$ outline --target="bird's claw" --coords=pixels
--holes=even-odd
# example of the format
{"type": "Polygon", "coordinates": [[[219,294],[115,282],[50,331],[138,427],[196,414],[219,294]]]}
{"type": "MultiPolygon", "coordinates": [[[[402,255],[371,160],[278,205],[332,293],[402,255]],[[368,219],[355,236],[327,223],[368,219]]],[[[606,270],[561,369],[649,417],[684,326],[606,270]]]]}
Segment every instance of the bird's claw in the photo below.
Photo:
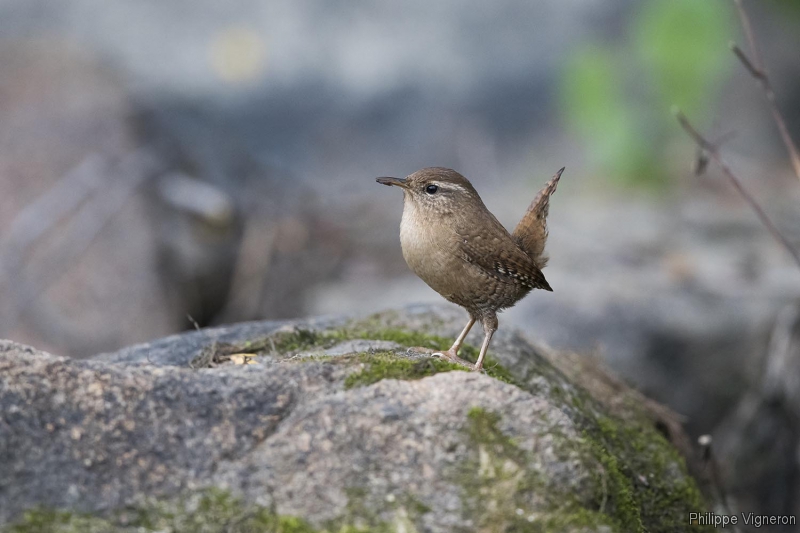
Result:
{"type": "Polygon", "coordinates": [[[461,358],[451,349],[446,351],[435,352],[431,355],[442,358],[460,365],[469,367],[475,371],[474,365],[472,363],[461,358]]]}

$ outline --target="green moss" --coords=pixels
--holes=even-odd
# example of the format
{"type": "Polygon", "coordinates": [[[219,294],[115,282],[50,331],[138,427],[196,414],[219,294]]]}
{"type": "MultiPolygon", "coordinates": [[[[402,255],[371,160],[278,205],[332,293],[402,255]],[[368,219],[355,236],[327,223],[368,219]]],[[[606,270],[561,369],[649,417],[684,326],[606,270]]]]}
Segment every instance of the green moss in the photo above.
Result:
{"type": "Polygon", "coordinates": [[[408,493],[386,499],[383,495],[370,495],[362,488],[351,487],[344,490],[348,501],[342,516],[326,523],[325,530],[334,533],[394,533],[399,532],[414,533],[423,529],[421,521],[422,516],[432,510],[408,493]]]}
{"type": "Polygon", "coordinates": [[[488,446],[492,451],[506,459],[510,459],[521,464],[525,459],[525,454],[511,438],[502,433],[498,426],[502,418],[498,413],[491,412],[479,407],[474,407],[469,410],[467,415],[468,421],[466,431],[471,442],[480,446],[488,446]]]}
{"type": "Polygon", "coordinates": [[[228,343],[215,342],[205,347],[190,363],[191,368],[209,368],[226,361],[230,355],[240,353],[256,355],[275,354],[289,355],[299,352],[316,348],[329,348],[342,339],[338,331],[316,331],[300,328],[290,330],[284,331],[277,331],[269,336],[240,342],[228,343]]]}
{"type": "Polygon", "coordinates": [[[116,511],[105,517],[92,516],[73,512],[36,509],[26,512],[18,522],[3,529],[4,533],[268,533],[390,533],[401,531],[410,533],[421,530],[420,517],[431,510],[410,495],[405,494],[391,500],[372,501],[363,489],[346,489],[348,503],[342,516],[325,524],[323,528],[315,528],[300,518],[280,515],[265,507],[248,504],[224,491],[211,489],[186,497],[163,501],[152,500],[145,504],[116,511]],[[387,520],[381,519],[381,511],[388,516],[387,520]]]}
{"type": "MultiPolygon", "coordinates": [[[[327,349],[340,342],[357,339],[391,341],[407,348],[417,347],[445,351],[452,345],[453,339],[386,325],[385,322],[392,317],[391,313],[383,313],[361,320],[352,322],[343,328],[318,331],[300,328],[289,331],[278,331],[266,337],[237,343],[215,343],[206,348],[189,364],[194,368],[207,368],[216,363],[224,362],[226,356],[236,353],[265,354],[276,354],[287,355],[315,349],[327,349]]],[[[402,364],[394,361],[388,364],[386,375],[373,380],[365,379],[363,383],[352,382],[348,387],[373,383],[381,379],[391,378],[402,379],[416,379],[442,371],[460,369],[446,361],[438,361],[431,364],[416,365],[412,368],[402,368],[402,364]],[[427,371],[420,369],[427,366],[427,371]]],[[[504,382],[521,386],[514,376],[495,359],[488,354],[483,364],[487,375],[504,382]]],[[[477,359],[479,350],[469,344],[463,344],[459,352],[460,356],[473,364],[477,359]]],[[[373,376],[379,376],[386,361],[372,361],[373,376]]]]}
{"type": "Polygon", "coordinates": [[[634,495],[634,491],[631,480],[622,473],[616,457],[607,451],[602,443],[588,438],[586,442],[590,453],[587,462],[596,461],[599,467],[591,472],[594,483],[594,504],[616,518],[619,523],[623,525],[625,531],[636,532],[640,533],[644,531],[639,508],[634,495]]]}
{"type": "Polygon", "coordinates": [[[365,489],[352,487],[344,489],[348,501],[342,516],[326,523],[326,529],[338,533],[391,533],[391,529],[386,521],[381,518],[379,510],[382,506],[376,506],[368,501],[368,495],[365,489]]]}
{"type": "Polygon", "coordinates": [[[533,520],[521,517],[516,520],[508,531],[513,532],[539,532],[544,533],[570,531],[597,531],[602,526],[607,526],[612,531],[630,531],[626,529],[619,529],[608,515],[577,506],[567,506],[555,512],[537,514],[533,520]]]}
{"type": "Polygon", "coordinates": [[[694,480],[688,475],[684,461],[676,449],[653,426],[648,419],[633,421],[623,421],[607,416],[599,415],[594,417],[595,425],[586,425],[585,436],[604,469],[610,485],[614,487],[618,515],[632,525],[636,514],[640,525],[637,531],[664,532],[698,530],[698,526],[688,527],[687,518],[691,512],[704,512],[708,508],[694,480]]]}
{"type": "MultiPolygon", "coordinates": [[[[419,347],[443,351],[449,349],[454,339],[391,327],[379,327],[369,322],[365,323],[357,323],[347,328],[332,333],[341,340],[350,339],[362,339],[392,341],[408,348],[419,347]]],[[[484,362],[484,369],[487,375],[504,382],[519,386],[521,385],[514,377],[512,373],[504,367],[495,359],[491,355],[487,355],[484,362]]],[[[458,354],[467,361],[474,363],[479,355],[479,350],[469,344],[463,344],[458,354]]]]}
{"type": "Polygon", "coordinates": [[[36,509],[26,512],[21,520],[5,529],[7,533],[149,533],[153,532],[188,533],[313,533],[319,531],[300,518],[281,516],[266,508],[247,504],[225,492],[217,490],[209,490],[194,496],[170,501],[153,501],[139,507],[120,510],[104,518],[63,511],[36,509]]]}
{"type": "MultiPolygon", "coordinates": [[[[523,388],[522,384],[509,370],[499,363],[496,359],[489,355],[485,357],[483,368],[486,374],[500,381],[523,388]]],[[[477,358],[466,357],[467,361],[474,362],[477,358]]]]}
{"type": "Polygon", "coordinates": [[[386,379],[415,380],[442,372],[457,371],[465,371],[470,370],[461,365],[435,358],[426,357],[416,359],[400,356],[390,352],[380,352],[376,353],[365,353],[359,354],[354,358],[364,366],[361,370],[348,376],[345,380],[344,385],[346,389],[373,384],[381,380],[386,379]]]}
{"type": "MultiPolygon", "coordinates": [[[[394,328],[372,329],[351,329],[342,330],[342,334],[349,338],[371,339],[378,340],[391,341],[407,347],[421,347],[439,350],[447,350],[451,345],[453,340],[437,336],[394,328]]],[[[475,348],[465,346],[465,349],[473,349],[475,348]]]]}
{"type": "MultiPolygon", "coordinates": [[[[658,533],[666,532],[696,531],[698,526],[689,526],[687,518],[691,512],[704,512],[707,508],[694,481],[686,472],[683,460],[673,446],[646,421],[623,421],[604,415],[589,414],[582,422],[583,438],[559,442],[555,448],[565,450],[574,454],[589,471],[589,483],[579,490],[550,483],[535,468],[539,462],[535,452],[524,451],[500,429],[502,420],[499,414],[475,407],[468,412],[465,429],[470,446],[476,450],[476,456],[458,467],[457,482],[464,490],[463,500],[467,518],[480,530],[504,532],[541,531],[559,531],[584,528],[593,529],[605,524],[615,531],[658,533]]],[[[550,431],[550,435],[558,438],[558,431],[550,431]]]]}
{"type": "Polygon", "coordinates": [[[499,414],[475,407],[468,412],[465,429],[469,443],[476,456],[459,466],[456,481],[463,489],[465,516],[474,526],[475,530],[508,533],[512,532],[561,531],[576,528],[596,529],[600,526],[608,526],[615,530],[625,531],[614,517],[599,510],[587,508],[577,501],[576,496],[547,481],[535,467],[539,461],[535,453],[524,450],[500,429],[501,418],[499,414]]]}
{"type": "Polygon", "coordinates": [[[109,522],[103,519],[64,511],[57,511],[46,509],[34,509],[26,512],[20,521],[7,527],[5,531],[9,533],[102,533],[114,530],[109,522]]]}
{"type": "MultiPolygon", "coordinates": [[[[363,329],[359,322],[344,328],[318,331],[300,328],[289,331],[278,331],[266,337],[233,343],[215,343],[208,347],[225,354],[238,353],[267,354],[274,353],[285,355],[316,348],[328,348],[339,342],[357,339],[392,341],[409,348],[418,347],[439,350],[446,350],[452,345],[452,339],[394,328],[370,329],[363,329]]],[[[478,352],[473,346],[463,345],[460,353],[474,361],[478,352]]]]}
{"type": "MultiPolygon", "coordinates": [[[[286,355],[308,350],[329,348],[340,342],[357,339],[390,341],[395,342],[406,348],[417,347],[445,351],[451,346],[453,339],[391,327],[379,327],[374,318],[352,323],[344,328],[320,331],[297,329],[290,331],[279,331],[267,337],[239,343],[214,343],[192,362],[192,367],[201,368],[223,360],[226,355],[237,353],[265,354],[274,353],[286,355]]],[[[444,360],[429,358],[417,360],[395,356],[387,351],[376,354],[359,354],[358,362],[369,365],[364,370],[349,377],[345,384],[346,388],[371,384],[383,379],[417,379],[441,372],[455,370],[468,370],[464,367],[444,360]]],[[[507,369],[491,356],[487,356],[484,363],[484,369],[487,375],[504,382],[519,386],[520,384],[507,369]]],[[[474,363],[477,359],[478,349],[464,343],[459,354],[466,360],[474,363]]],[[[337,358],[338,362],[352,362],[352,358],[337,358]]],[[[304,360],[319,360],[309,357],[304,360]]]]}
{"type": "MultiPolygon", "coordinates": [[[[394,311],[389,311],[372,315],[363,319],[353,320],[341,328],[328,330],[318,333],[325,339],[340,341],[358,339],[391,341],[408,348],[418,347],[436,350],[446,350],[450,348],[454,340],[415,329],[411,330],[406,327],[400,314],[394,311]]],[[[473,362],[477,358],[478,350],[471,345],[463,344],[459,354],[466,359],[472,358],[473,362]]],[[[434,318],[430,318],[425,320],[425,327],[442,327],[442,321],[434,318]]]]}

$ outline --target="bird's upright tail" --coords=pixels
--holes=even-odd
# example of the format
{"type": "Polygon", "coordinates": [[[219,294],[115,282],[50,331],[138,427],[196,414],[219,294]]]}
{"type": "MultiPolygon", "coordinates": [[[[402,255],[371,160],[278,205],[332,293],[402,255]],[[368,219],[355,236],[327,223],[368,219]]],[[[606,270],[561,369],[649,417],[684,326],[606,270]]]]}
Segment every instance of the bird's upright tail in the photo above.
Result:
{"type": "Polygon", "coordinates": [[[514,230],[512,236],[520,248],[529,255],[540,269],[546,265],[548,259],[544,252],[548,233],[546,221],[549,209],[549,198],[555,191],[560,178],[566,167],[562,167],[537,195],[514,230]]]}

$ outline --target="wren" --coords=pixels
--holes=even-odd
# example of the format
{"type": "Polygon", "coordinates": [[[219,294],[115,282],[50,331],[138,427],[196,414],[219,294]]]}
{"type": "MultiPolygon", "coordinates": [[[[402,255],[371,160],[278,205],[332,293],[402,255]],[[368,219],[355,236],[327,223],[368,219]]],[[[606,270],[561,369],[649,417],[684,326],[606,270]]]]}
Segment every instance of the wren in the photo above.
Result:
{"type": "Polygon", "coordinates": [[[511,235],[486,207],[472,184],[461,174],[449,168],[433,167],[421,169],[405,178],[382,177],[375,180],[381,184],[400,187],[404,194],[404,208],[400,228],[400,238],[403,255],[411,270],[444,298],[464,308],[469,314],[469,321],[450,349],[438,355],[459,363],[471,365],[457,356],[465,338],[476,321],[482,322],[485,335],[474,369],[481,370],[492,337],[498,326],[497,311],[511,307],[535,288],[552,291],[542,272],[547,260],[544,249],[548,233],[546,222],[550,197],[555,191],[564,168],[560,169],[538,194],[511,235]]]}

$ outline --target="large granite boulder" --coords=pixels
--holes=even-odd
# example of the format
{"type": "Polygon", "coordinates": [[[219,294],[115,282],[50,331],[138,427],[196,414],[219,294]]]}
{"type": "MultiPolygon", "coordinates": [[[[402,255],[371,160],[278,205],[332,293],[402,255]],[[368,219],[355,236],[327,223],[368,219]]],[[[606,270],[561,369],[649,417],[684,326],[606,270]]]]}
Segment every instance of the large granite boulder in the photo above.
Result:
{"type": "Polygon", "coordinates": [[[322,319],[288,323],[251,323],[178,335],[86,360],[65,359],[9,342],[0,343],[0,523],[13,532],[142,531],[349,531],[621,531],[694,531],[689,514],[708,509],[694,478],[687,473],[685,439],[672,414],[608,376],[591,360],[565,353],[550,353],[532,346],[514,331],[502,330],[496,335],[486,373],[474,373],[426,353],[448,345],[464,317],[447,309],[425,307],[385,313],[360,320],[322,319]]]}

